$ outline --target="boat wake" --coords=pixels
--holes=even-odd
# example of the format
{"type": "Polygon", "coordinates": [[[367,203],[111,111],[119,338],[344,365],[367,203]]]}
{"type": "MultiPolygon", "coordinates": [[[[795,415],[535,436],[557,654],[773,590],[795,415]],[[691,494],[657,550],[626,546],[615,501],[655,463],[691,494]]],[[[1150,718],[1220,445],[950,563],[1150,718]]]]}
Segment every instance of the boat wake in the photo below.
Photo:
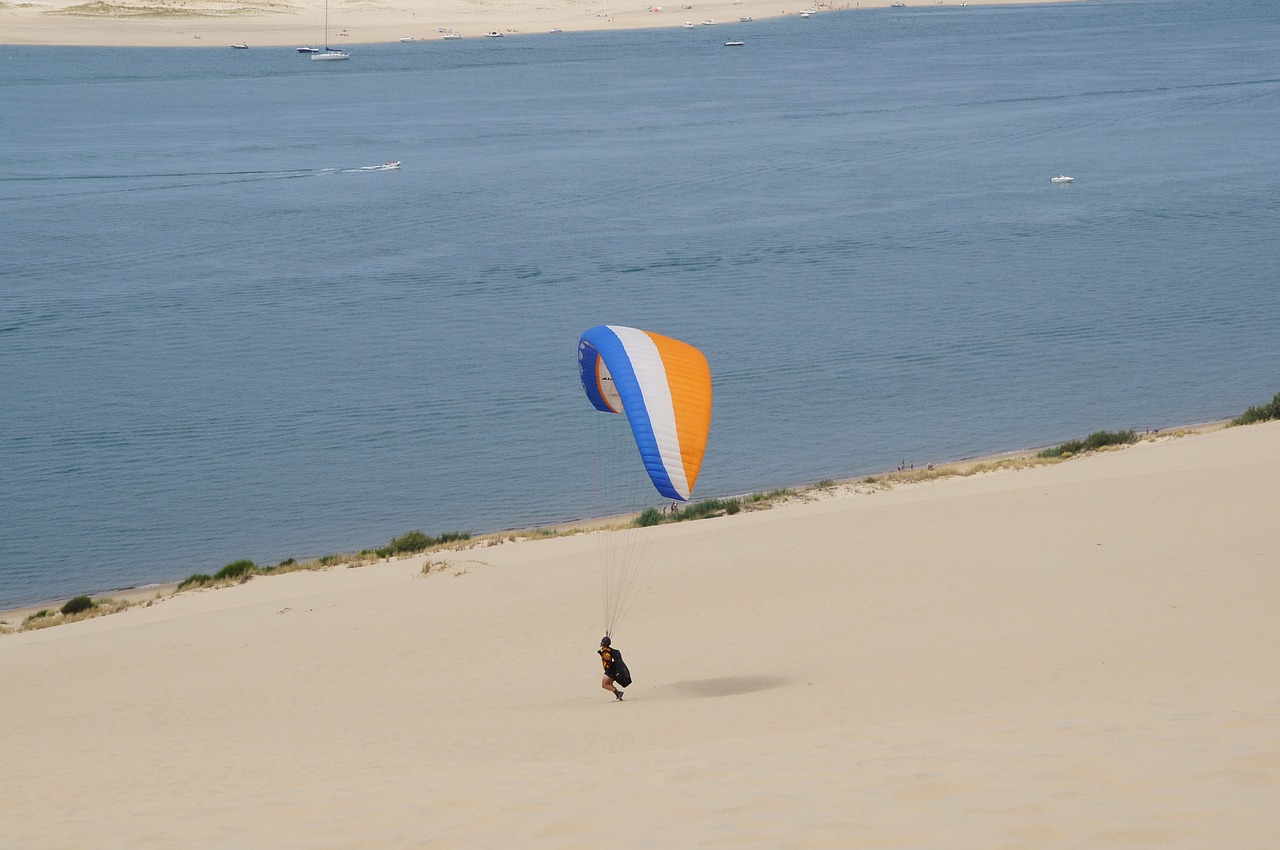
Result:
{"type": "Polygon", "coordinates": [[[360,167],[277,170],[213,171],[175,171],[115,174],[0,175],[0,184],[28,184],[34,191],[28,193],[15,190],[12,197],[0,192],[0,204],[9,200],[29,200],[43,198],[98,195],[140,191],[157,191],[215,186],[271,180],[313,177],[337,174],[354,174],[399,170],[401,162],[392,161],[377,165],[360,167]],[[66,191],[37,191],[46,186],[52,189],[67,187],[66,191]]]}

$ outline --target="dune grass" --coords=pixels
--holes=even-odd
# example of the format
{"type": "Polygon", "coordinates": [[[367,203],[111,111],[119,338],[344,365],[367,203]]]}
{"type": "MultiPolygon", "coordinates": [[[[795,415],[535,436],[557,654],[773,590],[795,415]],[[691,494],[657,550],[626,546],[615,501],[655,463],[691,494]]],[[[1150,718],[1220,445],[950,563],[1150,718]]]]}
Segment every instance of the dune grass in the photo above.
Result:
{"type": "Polygon", "coordinates": [[[1258,406],[1249,407],[1243,414],[1231,420],[1230,425],[1236,426],[1280,419],[1280,391],[1268,403],[1258,406]]]}
{"type": "Polygon", "coordinates": [[[86,595],[81,595],[72,598],[58,609],[42,609],[30,615],[16,628],[8,627],[8,631],[32,631],[112,614],[132,607],[132,603],[111,598],[92,599],[86,595]]]}
{"type": "Polygon", "coordinates": [[[1069,441],[1039,452],[1038,456],[1043,458],[1068,457],[1087,451],[1094,451],[1107,446],[1128,444],[1136,442],[1137,438],[1134,430],[1130,429],[1126,431],[1098,431],[1089,435],[1083,440],[1069,441]]]}

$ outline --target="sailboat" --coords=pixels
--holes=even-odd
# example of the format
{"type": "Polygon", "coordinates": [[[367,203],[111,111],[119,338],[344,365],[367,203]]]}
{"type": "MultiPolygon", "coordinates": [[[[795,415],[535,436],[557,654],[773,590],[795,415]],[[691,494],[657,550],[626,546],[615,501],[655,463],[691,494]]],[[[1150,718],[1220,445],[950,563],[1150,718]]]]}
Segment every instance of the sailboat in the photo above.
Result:
{"type": "Polygon", "coordinates": [[[346,60],[350,58],[350,53],[328,46],[328,13],[329,5],[328,0],[326,0],[325,5],[324,25],[325,47],[322,52],[313,53],[309,58],[313,61],[327,61],[346,60]]]}

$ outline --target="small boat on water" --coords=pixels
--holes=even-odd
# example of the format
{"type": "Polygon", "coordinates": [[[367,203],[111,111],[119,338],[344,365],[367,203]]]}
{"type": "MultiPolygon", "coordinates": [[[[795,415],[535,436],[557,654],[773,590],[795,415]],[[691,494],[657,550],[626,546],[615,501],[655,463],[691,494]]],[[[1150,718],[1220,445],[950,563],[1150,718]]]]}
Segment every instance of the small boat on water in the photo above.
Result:
{"type": "Polygon", "coordinates": [[[403,37],[398,40],[403,43],[413,42],[417,40],[415,37],[403,37]]]}
{"type": "Polygon", "coordinates": [[[296,52],[300,54],[311,54],[320,53],[319,49],[313,46],[301,46],[296,48],[296,52]]]}
{"type": "MultiPolygon", "coordinates": [[[[350,53],[332,47],[328,45],[329,29],[329,5],[328,0],[326,0],[324,12],[324,33],[325,47],[323,52],[317,51],[310,56],[311,61],[341,61],[350,59],[350,53]]],[[[347,31],[343,30],[341,35],[345,35],[347,31]]]]}
{"type": "Polygon", "coordinates": [[[1062,174],[1050,178],[1050,182],[1054,184],[1066,184],[1074,182],[1074,178],[1062,174]]]}
{"type": "Polygon", "coordinates": [[[503,33],[496,31],[485,32],[483,36],[490,38],[498,38],[503,37],[503,33]]]}
{"type": "Polygon", "coordinates": [[[692,29],[696,25],[691,21],[685,21],[682,26],[687,29],[692,29]]]}
{"type": "Polygon", "coordinates": [[[714,25],[715,21],[712,19],[708,19],[701,21],[702,25],[707,26],[714,25]]]}
{"type": "Polygon", "coordinates": [[[463,36],[455,31],[451,30],[444,33],[442,38],[449,40],[457,39],[461,39],[463,36]]]}
{"type": "Polygon", "coordinates": [[[237,43],[229,46],[233,49],[248,49],[247,43],[237,43]]]}
{"type": "Polygon", "coordinates": [[[379,168],[383,170],[395,170],[401,167],[401,161],[389,161],[379,168]]]}
{"type": "Polygon", "coordinates": [[[723,46],[729,47],[733,47],[744,46],[745,42],[741,41],[727,41],[723,46]]]}
{"type": "Polygon", "coordinates": [[[745,17],[740,17],[740,22],[752,22],[753,18],[749,16],[743,16],[745,17]]]}

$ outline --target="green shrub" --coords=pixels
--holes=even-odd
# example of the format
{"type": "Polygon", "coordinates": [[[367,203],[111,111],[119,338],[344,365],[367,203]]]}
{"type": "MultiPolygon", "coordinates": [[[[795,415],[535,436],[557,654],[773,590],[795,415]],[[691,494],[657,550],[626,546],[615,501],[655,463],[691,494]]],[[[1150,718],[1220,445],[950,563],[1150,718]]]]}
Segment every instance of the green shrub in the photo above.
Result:
{"type": "Polygon", "coordinates": [[[435,540],[420,530],[414,530],[391,540],[391,549],[397,553],[413,553],[420,552],[435,544],[435,540]]]}
{"type": "Polygon", "coordinates": [[[650,507],[646,509],[634,520],[634,524],[641,527],[647,527],[659,525],[663,520],[663,514],[659,509],[650,507]]]}
{"type": "Polygon", "coordinates": [[[201,586],[212,581],[212,577],[206,574],[198,573],[190,576],[178,585],[178,590],[184,589],[190,586],[201,586]]]}
{"type": "Polygon", "coordinates": [[[1125,431],[1112,432],[1104,431],[1094,432],[1083,440],[1070,441],[1039,452],[1037,456],[1042,458],[1067,457],[1085,451],[1097,450],[1105,446],[1127,444],[1136,442],[1136,435],[1133,429],[1125,431]]]}
{"type": "Polygon", "coordinates": [[[391,540],[389,546],[374,550],[374,554],[381,558],[389,557],[393,554],[415,554],[441,544],[471,539],[471,533],[457,531],[441,533],[438,537],[432,537],[420,530],[414,530],[391,540]]]}
{"type": "Polygon", "coordinates": [[[1250,407],[1241,415],[1232,420],[1230,425],[1243,425],[1272,420],[1280,419],[1280,392],[1278,392],[1269,403],[1259,406],[1250,407]]]}
{"type": "Polygon", "coordinates": [[[715,516],[721,513],[728,513],[732,508],[735,513],[742,506],[739,499],[711,499],[688,505],[677,513],[676,520],[691,520],[715,516]]]}
{"type": "Polygon", "coordinates": [[[242,559],[230,563],[214,574],[213,580],[222,580],[242,578],[247,578],[248,574],[256,570],[257,566],[252,560],[242,559]]]}
{"type": "Polygon", "coordinates": [[[96,607],[95,603],[86,595],[79,595],[69,600],[62,606],[60,610],[63,615],[69,616],[90,610],[96,607]]]}

